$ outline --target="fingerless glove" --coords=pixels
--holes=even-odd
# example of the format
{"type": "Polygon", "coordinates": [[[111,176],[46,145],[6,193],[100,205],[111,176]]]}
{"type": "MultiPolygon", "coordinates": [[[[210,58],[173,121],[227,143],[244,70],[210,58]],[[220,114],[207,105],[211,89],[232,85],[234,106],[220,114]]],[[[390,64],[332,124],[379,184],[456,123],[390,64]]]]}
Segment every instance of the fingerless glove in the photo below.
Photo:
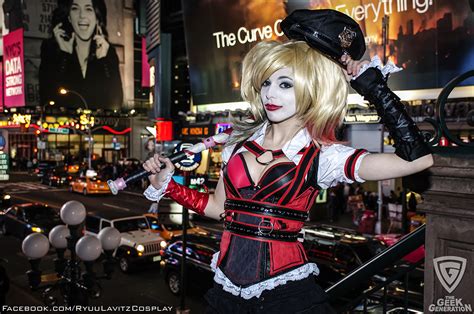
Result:
{"type": "Polygon", "coordinates": [[[399,97],[388,88],[386,80],[379,69],[371,67],[367,69],[354,80],[351,82],[351,86],[361,95],[375,107],[378,114],[381,118],[381,121],[388,130],[390,135],[394,140],[395,154],[401,158],[408,161],[412,161],[426,155],[431,154],[431,150],[424,140],[423,136],[418,128],[407,112],[399,97]]]}

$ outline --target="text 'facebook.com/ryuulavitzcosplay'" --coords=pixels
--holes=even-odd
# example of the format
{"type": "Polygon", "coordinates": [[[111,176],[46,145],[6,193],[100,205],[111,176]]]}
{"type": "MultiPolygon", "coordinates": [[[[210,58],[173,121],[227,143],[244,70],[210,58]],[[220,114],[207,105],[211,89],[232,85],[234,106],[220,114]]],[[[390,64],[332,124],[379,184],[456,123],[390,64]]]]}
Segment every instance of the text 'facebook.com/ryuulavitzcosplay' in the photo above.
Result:
{"type": "Polygon", "coordinates": [[[87,312],[95,313],[96,312],[169,312],[173,311],[174,306],[141,305],[115,305],[111,306],[103,305],[75,305],[67,306],[65,305],[51,306],[13,305],[2,305],[0,313],[1,314],[5,313],[20,312],[87,312]]]}

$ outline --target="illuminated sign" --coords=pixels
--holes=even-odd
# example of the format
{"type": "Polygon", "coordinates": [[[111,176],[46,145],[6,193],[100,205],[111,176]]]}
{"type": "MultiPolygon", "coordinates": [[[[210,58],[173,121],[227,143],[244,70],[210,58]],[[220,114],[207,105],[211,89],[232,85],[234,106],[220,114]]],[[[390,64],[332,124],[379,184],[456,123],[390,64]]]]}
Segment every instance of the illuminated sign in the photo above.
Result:
{"type": "Polygon", "coordinates": [[[4,71],[3,70],[4,78],[4,104],[6,108],[15,107],[21,107],[25,106],[25,93],[24,89],[25,85],[24,70],[23,29],[21,28],[9,33],[9,34],[3,36],[3,45],[4,57],[3,61],[4,71]]]}
{"type": "Polygon", "coordinates": [[[14,114],[12,118],[12,123],[15,124],[25,124],[26,127],[30,127],[29,126],[31,122],[31,115],[29,114],[25,115],[19,114],[14,114]]]}
{"type": "Polygon", "coordinates": [[[2,151],[1,153],[0,151],[0,181],[10,180],[9,179],[9,173],[8,175],[9,167],[9,158],[8,154],[7,154],[2,151]]]}
{"type": "Polygon", "coordinates": [[[216,129],[215,134],[218,134],[232,127],[233,126],[229,123],[217,123],[216,125],[216,129]]]}
{"type": "Polygon", "coordinates": [[[320,190],[317,197],[315,202],[318,204],[322,203],[326,203],[327,201],[327,190],[320,190]]]}
{"type": "Polygon", "coordinates": [[[173,139],[173,125],[172,121],[168,121],[160,120],[155,122],[156,137],[156,141],[172,141],[173,139]]]}
{"type": "Polygon", "coordinates": [[[89,124],[92,128],[94,126],[95,122],[95,118],[89,114],[82,114],[81,116],[80,114],[80,119],[79,123],[82,125],[88,126],[89,124]]]}
{"type": "Polygon", "coordinates": [[[209,127],[207,126],[202,126],[204,127],[199,126],[196,126],[192,127],[183,127],[181,130],[181,135],[186,136],[208,136],[209,134],[209,127]]]}
{"type": "Polygon", "coordinates": [[[205,178],[201,177],[196,177],[194,178],[190,178],[190,185],[204,185],[205,183],[205,178]]]}
{"type": "Polygon", "coordinates": [[[54,128],[48,128],[48,132],[52,133],[63,134],[69,134],[69,129],[67,128],[58,128],[52,127],[54,128]]]}
{"type": "MultiPolygon", "coordinates": [[[[176,168],[182,171],[192,171],[198,168],[200,164],[202,157],[202,153],[197,153],[199,154],[194,154],[189,156],[185,159],[180,161],[175,164],[176,168]]],[[[177,153],[187,149],[193,146],[193,144],[187,143],[179,143],[175,148],[173,153],[177,153]]]]}
{"type": "Polygon", "coordinates": [[[376,114],[347,114],[344,119],[344,123],[348,124],[367,123],[379,123],[380,117],[376,114]]]}

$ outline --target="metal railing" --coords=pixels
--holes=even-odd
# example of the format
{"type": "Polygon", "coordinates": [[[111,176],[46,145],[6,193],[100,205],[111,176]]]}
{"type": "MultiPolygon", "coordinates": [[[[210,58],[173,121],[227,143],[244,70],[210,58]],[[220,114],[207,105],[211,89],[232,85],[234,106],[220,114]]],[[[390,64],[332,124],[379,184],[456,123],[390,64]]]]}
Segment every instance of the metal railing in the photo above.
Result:
{"type": "Polygon", "coordinates": [[[424,258],[414,263],[401,267],[395,268],[395,264],[405,256],[414,251],[424,244],[426,226],[422,225],[411,233],[405,236],[392,246],[386,249],[330,287],[326,291],[332,304],[336,304],[336,309],[340,312],[348,311],[352,312],[355,307],[362,304],[364,313],[368,313],[367,304],[378,291],[382,290],[381,302],[383,309],[383,313],[388,313],[388,303],[387,292],[390,284],[397,280],[403,278],[403,306],[404,314],[408,312],[409,303],[408,296],[408,286],[409,274],[424,262],[424,258]],[[371,282],[377,282],[370,287],[364,290],[363,286],[371,282]],[[384,272],[390,271],[391,275],[387,277],[378,275],[384,272]]]}

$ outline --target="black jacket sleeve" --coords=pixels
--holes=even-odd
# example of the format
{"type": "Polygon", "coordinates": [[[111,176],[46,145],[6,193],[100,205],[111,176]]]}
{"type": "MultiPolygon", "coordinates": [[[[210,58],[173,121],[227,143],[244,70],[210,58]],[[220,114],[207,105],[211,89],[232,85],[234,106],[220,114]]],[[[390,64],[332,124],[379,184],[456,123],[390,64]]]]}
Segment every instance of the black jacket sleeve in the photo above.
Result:
{"type": "Polygon", "coordinates": [[[408,161],[412,161],[426,155],[432,153],[429,147],[425,142],[423,136],[415,123],[408,114],[400,98],[396,95],[388,88],[386,80],[378,68],[369,68],[362,73],[358,78],[350,82],[353,88],[376,108],[378,114],[381,118],[381,122],[385,125],[394,141],[395,153],[401,158],[408,161]]]}

